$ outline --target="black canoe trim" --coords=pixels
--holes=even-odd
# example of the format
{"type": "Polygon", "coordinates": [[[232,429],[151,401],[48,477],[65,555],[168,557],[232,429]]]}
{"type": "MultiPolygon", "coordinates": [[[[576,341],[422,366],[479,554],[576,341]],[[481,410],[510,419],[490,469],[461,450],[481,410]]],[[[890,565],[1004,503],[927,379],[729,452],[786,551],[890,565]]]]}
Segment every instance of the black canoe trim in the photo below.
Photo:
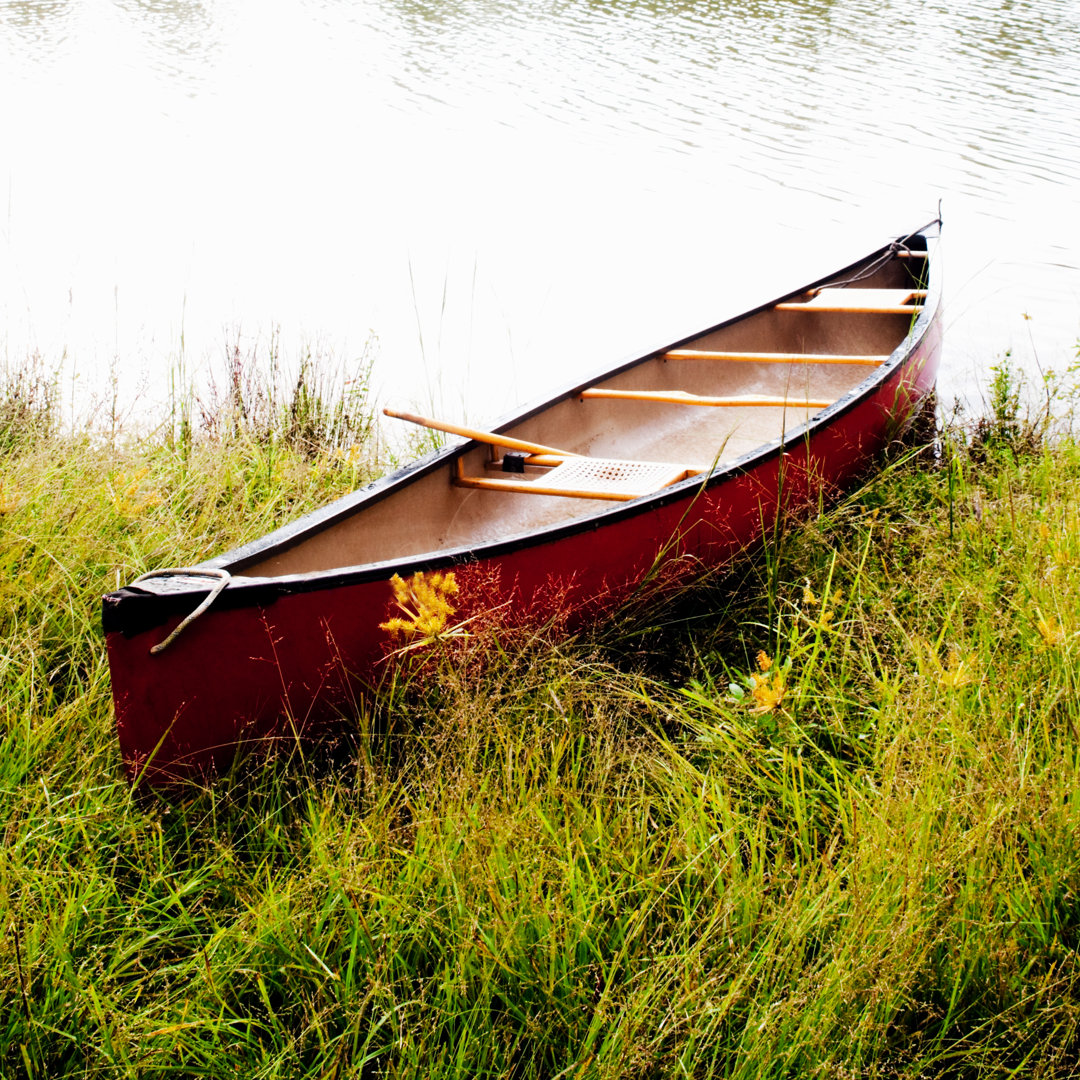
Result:
{"type": "MultiPolygon", "coordinates": [[[[773,443],[760,446],[703,476],[693,476],[659,491],[564,523],[473,546],[453,548],[356,566],[274,577],[243,577],[241,568],[293,543],[302,535],[313,535],[389,495],[396,488],[443,467],[473,448],[472,441],[441,449],[357,491],[348,494],[256,540],[192,567],[200,569],[229,569],[234,578],[214,603],[214,611],[273,604],[279,597],[389,579],[394,573],[427,572],[505,555],[527,547],[537,547],[629,517],[649,512],[757,468],[859,405],[889,379],[917,349],[941,311],[941,275],[937,272],[928,283],[928,294],[905,340],[860,384],[773,443]]],[[[130,637],[163,624],[172,616],[189,612],[209,590],[191,586],[197,579],[178,574],[175,579],[156,579],[141,586],[128,586],[103,597],[102,620],[105,633],[119,631],[130,637]]],[[[543,411],[557,401],[572,398],[600,378],[608,378],[683,345],[863,269],[901,245],[927,251],[926,231],[941,224],[938,220],[875,251],[844,268],[765,303],[600,372],[560,394],[555,394],[501,422],[492,429],[498,433],[543,411]]]]}

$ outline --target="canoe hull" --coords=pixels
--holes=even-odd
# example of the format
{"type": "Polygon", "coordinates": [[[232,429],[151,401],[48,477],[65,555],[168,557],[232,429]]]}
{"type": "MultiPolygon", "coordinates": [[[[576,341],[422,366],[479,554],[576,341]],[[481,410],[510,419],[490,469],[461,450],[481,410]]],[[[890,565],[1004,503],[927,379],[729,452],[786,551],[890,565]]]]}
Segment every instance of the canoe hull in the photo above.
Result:
{"type": "MultiPolygon", "coordinates": [[[[214,612],[148,663],[148,650],[179,622],[179,617],[134,635],[115,630],[106,634],[120,745],[130,775],[170,781],[209,774],[226,766],[239,744],[287,743],[353,714],[383,675],[393,643],[379,625],[395,613],[389,572],[356,583],[269,597],[266,602],[214,612]]],[[[572,534],[539,541],[486,558],[451,562],[460,587],[459,611],[464,617],[505,606],[517,617],[546,622],[556,601],[574,615],[570,625],[626,600],[653,567],[659,553],[711,567],[730,563],[758,542],[782,504],[795,513],[833,499],[898,433],[897,417],[912,417],[933,389],[941,335],[936,329],[878,391],[826,426],[749,467],[705,483],[666,505],[572,534]]]]}
{"type": "Polygon", "coordinates": [[[942,333],[936,309],[882,377],[846,402],[792,433],[791,438],[669,491],[615,506],[589,518],[477,548],[432,553],[408,561],[347,568],[335,572],[256,580],[225,590],[211,609],[162,652],[150,657],[150,649],[176,627],[186,610],[182,607],[163,618],[154,600],[125,589],[104,599],[104,619],[120,746],[129,776],[163,784],[204,777],[225,768],[239,745],[255,747],[292,742],[354,718],[391,669],[395,644],[381,624],[396,613],[391,577],[421,570],[453,570],[458,586],[454,621],[489,613],[511,624],[545,624],[560,610],[568,629],[628,600],[661,559],[683,569],[724,567],[758,543],[780,511],[804,514],[834,499],[898,436],[934,390],[942,333]]]}

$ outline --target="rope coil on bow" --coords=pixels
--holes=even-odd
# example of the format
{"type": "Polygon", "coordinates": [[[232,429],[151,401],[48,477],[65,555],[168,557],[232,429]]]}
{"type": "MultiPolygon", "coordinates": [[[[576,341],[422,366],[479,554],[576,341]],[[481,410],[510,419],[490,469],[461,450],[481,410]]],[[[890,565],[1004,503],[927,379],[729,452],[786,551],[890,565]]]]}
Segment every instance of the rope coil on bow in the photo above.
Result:
{"type": "Polygon", "coordinates": [[[231,581],[231,576],[228,571],[216,569],[165,568],[148,572],[131,581],[129,586],[135,586],[142,582],[155,577],[177,576],[214,578],[218,581],[199,605],[182,620],[164,640],[150,648],[150,653],[155,655],[160,653],[172,644],[182,632],[206,611],[231,581]]]}

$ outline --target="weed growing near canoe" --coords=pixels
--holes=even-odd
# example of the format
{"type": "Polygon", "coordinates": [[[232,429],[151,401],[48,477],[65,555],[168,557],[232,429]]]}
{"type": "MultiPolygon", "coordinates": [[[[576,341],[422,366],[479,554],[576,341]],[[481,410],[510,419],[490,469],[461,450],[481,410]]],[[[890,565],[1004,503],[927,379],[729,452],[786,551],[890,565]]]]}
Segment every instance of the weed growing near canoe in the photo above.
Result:
{"type": "MultiPolygon", "coordinates": [[[[921,460],[894,468],[829,514],[787,536],[780,556],[751,563],[740,582],[700,587],[681,622],[674,608],[612,645],[469,627],[468,649],[430,650],[420,678],[391,688],[378,714],[358,709],[351,745],[329,762],[301,747],[275,761],[246,760],[209,789],[134,795],[120,776],[96,596],[151,565],[192,561],[266,529],[354,483],[341,461],[251,439],[134,442],[119,449],[54,434],[0,451],[0,818],[5,823],[0,855],[0,1075],[207,1076],[822,1077],[1074,1076],[1080,1061],[1080,800],[1080,689],[1077,684],[1080,547],[1080,447],[1067,439],[971,462],[958,435],[941,467],[921,460]]],[[[455,607],[480,590],[462,581],[455,607]]]]}
{"type": "Polygon", "coordinates": [[[1039,450],[1045,438],[1059,436],[1071,438],[1075,435],[1075,419],[1080,399],[1080,343],[1077,343],[1077,360],[1066,370],[1041,372],[1038,380],[1033,384],[1007,353],[996,363],[990,366],[991,377],[982,415],[976,417],[968,430],[956,428],[946,435],[963,443],[968,456],[977,463],[996,453],[1008,452],[1018,456],[1029,456],[1039,450]]]}
{"type": "MultiPolygon", "coordinates": [[[[369,453],[376,433],[369,392],[371,342],[365,347],[364,354],[345,368],[307,350],[292,371],[286,370],[281,358],[280,342],[275,334],[261,355],[256,343],[243,350],[238,339],[228,347],[223,379],[211,378],[209,393],[194,400],[203,431],[218,441],[250,441],[264,448],[283,446],[313,462],[329,454],[354,465],[362,452],[369,453]]],[[[181,414],[188,415],[192,410],[185,406],[181,414]]]]}
{"type": "Polygon", "coordinates": [[[59,405],[56,374],[47,370],[41,357],[35,355],[22,365],[0,369],[0,453],[7,453],[21,445],[27,445],[45,439],[56,429],[59,419],[59,405]]]}

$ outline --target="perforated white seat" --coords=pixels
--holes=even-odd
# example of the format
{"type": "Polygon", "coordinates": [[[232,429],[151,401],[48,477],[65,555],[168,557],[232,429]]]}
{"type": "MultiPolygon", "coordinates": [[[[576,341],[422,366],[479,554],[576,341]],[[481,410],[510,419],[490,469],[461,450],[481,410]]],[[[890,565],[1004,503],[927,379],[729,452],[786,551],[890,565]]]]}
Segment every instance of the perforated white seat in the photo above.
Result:
{"type": "Polygon", "coordinates": [[[526,482],[538,491],[552,491],[601,492],[635,497],[656,491],[686,477],[687,467],[663,463],[643,462],[596,458],[574,457],[566,460],[540,477],[526,482]]]}

